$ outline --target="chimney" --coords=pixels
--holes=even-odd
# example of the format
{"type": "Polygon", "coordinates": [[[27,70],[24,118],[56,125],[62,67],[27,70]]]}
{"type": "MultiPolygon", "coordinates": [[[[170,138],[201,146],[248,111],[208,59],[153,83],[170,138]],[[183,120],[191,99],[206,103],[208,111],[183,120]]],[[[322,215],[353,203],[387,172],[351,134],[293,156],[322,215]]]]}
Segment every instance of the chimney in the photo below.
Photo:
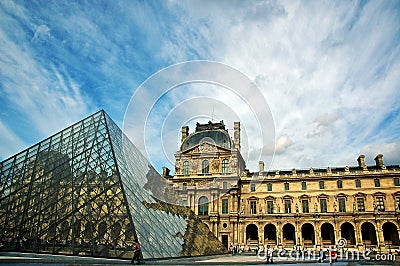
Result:
{"type": "Polygon", "coordinates": [[[170,169],[164,166],[162,168],[162,176],[165,178],[170,176],[170,169]]]}
{"type": "Polygon", "coordinates": [[[181,141],[182,143],[189,134],[189,127],[187,126],[183,126],[182,129],[182,136],[181,141]]]}
{"type": "Polygon", "coordinates": [[[384,166],[383,161],[383,156],[382,154],[378,154],[375,158],[374,161],[375,159],[376,165],[377,167],[381,167],[382,168],[384,166]]]}
{"type": "Polygon", "coordinates": [[[259,173],[263,173],[264,171],[264,162],[263,161],[259,161],[259,173]]]}
{"type": "Polygon", "coordinates": [[[365,159],[365,155],[359,155],[358,160],[357,158],[358,164],[358,166],[364,169],[365,167],[366,169],[365,159]]]}
{"type": "Polygon", "coordinates": [[[234,139],[235,147],[239,152],[241,148],[240,141],[240,122],[234,122],[234,139]]]}

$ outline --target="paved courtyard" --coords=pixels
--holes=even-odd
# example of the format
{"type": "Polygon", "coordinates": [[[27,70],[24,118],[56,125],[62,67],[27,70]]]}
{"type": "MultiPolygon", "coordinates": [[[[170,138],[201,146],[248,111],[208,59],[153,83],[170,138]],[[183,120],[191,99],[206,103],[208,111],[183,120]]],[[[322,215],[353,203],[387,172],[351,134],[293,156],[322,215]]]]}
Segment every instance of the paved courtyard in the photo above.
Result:
{"type": "MultiPolygon", "coordinates": [[[[2,252],[0,255],[0,264],[19,265],[102,265],[106,265],[121,264],[128,265],[130,261],[126,259],[114,259],[87,257],[83,257],[64,255],[38,254],[30,253],[7,252],[2,252]]],[[[219,255],[196,257],[164,259],[145,260],[145,265],[231,265],[261,265],[266,263],[255,255],[247,255],[238,255],[234,256],[230,255],[219,255]]],[[[322,263],[318,263],[314,260],[307,260],[291,258],[274,258],[274,264],[285,265],[291,265],[295,264],[300,265],[329,265],[328,262],[322,263]]],[[[395,261],[340,261],[333,264],[339,266],[349,265],[353,266],[364,265],[400,265],[399,259],[395,261]]]]}

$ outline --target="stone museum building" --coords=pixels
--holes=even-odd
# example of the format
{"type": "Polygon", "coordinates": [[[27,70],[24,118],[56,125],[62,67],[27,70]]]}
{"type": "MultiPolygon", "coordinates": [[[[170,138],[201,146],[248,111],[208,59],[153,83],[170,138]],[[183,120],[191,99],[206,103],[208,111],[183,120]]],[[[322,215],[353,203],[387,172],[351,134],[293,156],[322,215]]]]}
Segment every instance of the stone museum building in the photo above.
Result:
{"type": "Polygon", "coordinates": [[[0,251],[21,251],[108,257],[131,258],[133,253],[133,242],[136,237],[141,242],[143,258],[176,257],[226,253],[232,245],[248,250],[268,243],[275,248],[317,248],[335,245],[339,239],[346,239],[348,249],[371,247],[382,250],[399,247],[400,166],[385,166],[381,153],[376,156],[374,165],[366,165],[363,154],[359,156],[355,166],[265,171],[263,162],[259,161],[259,169],[253,172],[246,169],[246,163],[241,154],[240,123],[235,121],[232,137],[228,132],[223,122],[198,124],[191,134],[187,126],[183,126],[180,148],[175,154],[176,161],[174,175],[165,166],[161,176],[108,115],[101,110],[7,159],[0,163],[0,251]]]}
{"type": "Polygon", "coordinates": [[[169,171],[165,168],[163,174],[172,182],[182,201],[206,223],[213,234],[227,247],[234,245],[247,249],[269,244],[276,248],[322,248],[335,245],[340,238],[346,239],[346,248],[373,248],[381,250],[399,248],[400,165],[385,166],[382,153],[375,157],[375,165],[366,165],[364,155],[360,155],[353,166],[265,171],[263,162],[259,161],[259,169],[253,172],[246,169],[246,165],[241,155],[240,132],[240,122],[234,122],[233,139],[228,133],[223,121],[217,123],[197,124],[194,132],[190,133],[187,126],[182,127],[182,135],[180,149],[175,154],[176,159],[174,176],[166,176],[169,171]]]}

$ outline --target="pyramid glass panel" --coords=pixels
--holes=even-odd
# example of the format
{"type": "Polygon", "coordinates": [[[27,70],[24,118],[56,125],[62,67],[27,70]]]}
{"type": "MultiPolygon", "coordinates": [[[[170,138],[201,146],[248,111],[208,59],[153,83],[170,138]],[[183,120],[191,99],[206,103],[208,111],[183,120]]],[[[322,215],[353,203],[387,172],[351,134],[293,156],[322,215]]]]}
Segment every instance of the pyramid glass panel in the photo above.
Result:
{"type": "Polygon", "coordinates": [[[165,179],[159,175],[146,159],[104,111],[100,111],[83,120],[0,163],[0,229],[2,233],[0,250],[10,250],[113,257],[132,257],[133,241],[137,237],[141,243],[144,258],[156,258],[221,253],[226,251],[222,243],[217,240],[203,223],[188,208],[159,201],[164,197],[166,201],[173,202],[175,195],[165,179]]]}

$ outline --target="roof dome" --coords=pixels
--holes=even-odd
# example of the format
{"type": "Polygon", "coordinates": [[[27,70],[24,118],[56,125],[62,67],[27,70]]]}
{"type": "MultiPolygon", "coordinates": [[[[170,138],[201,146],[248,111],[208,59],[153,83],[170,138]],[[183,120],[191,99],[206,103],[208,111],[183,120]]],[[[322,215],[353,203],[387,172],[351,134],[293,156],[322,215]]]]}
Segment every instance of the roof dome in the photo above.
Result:
{"type": "Polygon", "coordinates": [[[199,144],[203,142],[215,143],[216,145],[228,148],[231,148],[231,139],[229,135],[226,130],[218,129],[216,130],[207,130],[195,132],[189,135],[183,142],[181,146],[181,151],[186,150],[199,144]]]}

